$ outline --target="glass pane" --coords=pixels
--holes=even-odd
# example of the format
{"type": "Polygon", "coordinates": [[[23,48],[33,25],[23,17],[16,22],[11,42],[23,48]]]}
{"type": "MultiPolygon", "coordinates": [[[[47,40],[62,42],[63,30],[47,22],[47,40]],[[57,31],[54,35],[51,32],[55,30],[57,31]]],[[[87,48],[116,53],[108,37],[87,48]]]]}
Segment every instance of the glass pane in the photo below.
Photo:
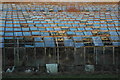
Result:
{"type": "Polygon", "coordinates": [[[110,64],[109,65],[113,64],[113,48],[111,47],[105,47],[105,55],[104,53],[105,59],[104,64],[106,65],[110,64]]]}
{"type": "Polygon", "coordinates": [[[5,32],[5,36],[13,36],[13,33],[11,32],[5,32]]]}
{"type": "Polygon", "coordinates": [[[66,38],[68,37],[64,37],[64,46],[69,47],[67,46],[72,47],[74,47],[73,40],[71,39],[66,38]]]}
{"type": "Polygon", "coordinates": [[[40,32],[32,32],[32,35],[40,35],[40,32]]]}
{"type": "Polygon", "coordinates": [[[55,47],[55,45],[54,41],[52,37],[44,37],[45,45],[47,47],[55,47]]]}
{"type": "Polygon", "coordinates": [[[23,35],[26,36],[31,36],[31,33],[29,32],[23,32],[23,35]]]}
{"type": "Polygon", "coordinates": [[[85,35],[92,35],[92,33],[90,32],[84,32],[85,35]]]}
{"type": "Polygon", "coordinates": [[[102,41],[100,37],[92,37],[94,45],[97,46],[103,46],[103,45],[102,41]]]}
{"type": "Polygon", "coordinates": [[[45,47],[43,42],[35,42],[35,47],[45,47]]]}
{"type": "Polygon", "coordinates": [[[22,32],[14,32],[14,36],[23,36],[22,32]]]}
{"type": "Polygon", "coordinates": [[[87,53],[85,54],[86,60],[86,64],[95,64],[95,59],[94,52],[94,48],[92,47],[86,47],[85,52],[87,53]]]}

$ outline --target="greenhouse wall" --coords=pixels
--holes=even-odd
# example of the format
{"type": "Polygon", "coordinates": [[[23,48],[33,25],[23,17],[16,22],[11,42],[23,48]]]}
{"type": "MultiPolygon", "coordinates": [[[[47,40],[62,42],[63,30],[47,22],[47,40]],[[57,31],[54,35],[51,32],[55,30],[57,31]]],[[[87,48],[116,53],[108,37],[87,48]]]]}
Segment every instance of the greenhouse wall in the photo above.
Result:
{"type": "Polygon", "coordinates": [[[84,66],[87,65],[93,65],[95,66],[95,70],[97,71],[104,70],[102,71],[111,70],[119,70],[120,63],[119,60],[120,60],[119,55],[120,57],[119,51],[119,47],[107,46],[105,47],[82,47],[78,48],[68,47],[58,47],[54,48],[48,47],[44,48],[40,47],[33,48],[31,47],[27,48],[23,47],[17,48],[3,48],[3,68],[5,69],[11,66],[22,67],[42,67],[46,65],[47,64],[52,64],[56,63],[59,64],[60,70],[61,72],[61,68],[64,68],[65,70],[71,68],[74,72],[77,69],[83,70],[84,72],[84,66]],[[65,66],[66,67],[68,68],[65,69],[65,66]]]}

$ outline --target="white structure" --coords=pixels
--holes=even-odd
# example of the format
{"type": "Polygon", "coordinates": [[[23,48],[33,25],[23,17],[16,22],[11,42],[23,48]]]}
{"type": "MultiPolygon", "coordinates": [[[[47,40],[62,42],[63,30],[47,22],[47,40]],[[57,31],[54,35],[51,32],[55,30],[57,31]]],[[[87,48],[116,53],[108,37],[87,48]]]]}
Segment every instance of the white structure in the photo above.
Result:
{"type": "Polygon", "coordinates": [[[10,73],[13,72],[15,70],[15,66],[13,66],[12,69],[9,68],[5,71],[10,73]]]}
{"type": "Polygon", "coordinates": [[[26,74],[27,73],[33,72],[29,69],[25,70],[26,74]]]}
{"type": "Polygon", "coordinates": [[[58,64],[46,64],[47,73],[57,73],[58,71],[58,64]]]}
{"type": "Polygon", "coordinates": [[[85,65],[85,71],[89,72],[93,72],[94,70],[94,65],[85,65]]]}

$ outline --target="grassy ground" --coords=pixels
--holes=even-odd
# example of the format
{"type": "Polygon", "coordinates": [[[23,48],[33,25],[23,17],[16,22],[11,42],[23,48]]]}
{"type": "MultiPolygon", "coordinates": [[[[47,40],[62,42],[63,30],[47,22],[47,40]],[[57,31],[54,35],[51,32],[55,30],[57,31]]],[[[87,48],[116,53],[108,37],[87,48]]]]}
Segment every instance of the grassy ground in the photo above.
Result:
{"type": "Polygon", "coordinates": [[[120,74],[90,74],[92,73],[86,74],[42,74],[28,73],[29,74],[21,73],[15,73],[17,74],[13,73],[15,74],[8,73],[6,74],[4,74],[3,77],[4,78],[120,78],[119,75],[120,77],[120,74]]]}

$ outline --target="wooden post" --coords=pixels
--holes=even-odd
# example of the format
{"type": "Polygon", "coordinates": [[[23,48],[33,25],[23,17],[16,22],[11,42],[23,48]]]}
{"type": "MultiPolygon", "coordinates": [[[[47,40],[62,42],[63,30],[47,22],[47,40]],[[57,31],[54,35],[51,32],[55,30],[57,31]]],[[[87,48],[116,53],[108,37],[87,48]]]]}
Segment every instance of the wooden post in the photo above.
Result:
{"type": "Polygon", "coordinates": [[[14,46],[14,66],[16,66],[16,51],[14,46]]]}
{"type": "Polygon", "coordinates": [[[23,60],[22,59],[23,63],[23,66],[26,66],[26,49],[27,48],[23,47],[24,51],[23,60]]]}
{"type": "Polygon", "coordinates": [[[58,48],[55,47],[54,49],[55,53],[54,60],[55,58],[55,63],[57,63],[57,56],[56,58],[57,54],[56,49],[58,48]]]}
{"type": "Polygon", "coordinates": [[[94,47],[94,51],[96,63],[96,66],[98,64],[97,59],[98,61],[97,54],[97,47],[94,47]]]}
{"type": "Polygon", "coordinates": [[[57,47],[57,63],[59,64],[60,63],[59,58],[59,47],[57,47]]]}
{"type": "Polygon", "coordinates": [[[84,66],[86,63],[86,47],[84,47],[84,66]]]}
{"type": "Polygon", "coordinates": [[[14,66],[17,66],[19,63],[19,57],[18,48],[15,48],[14,46],[14,66]]]}
{"type": "MultiPolygon", "coordinates": [[[[76,48],[74,46],[74,58],[76,58],[76,48]]],[[[74,59],[74,63],[76,63],[76,59],[74,59]]]]}
{"type": "Polygon", "coordinates": [[[59,64],[60,63],[59,56],[59,48],[57,39],[56,39],[57,51],[57,63],[59,64]]]}
{"type": "Polygon", "coordinates": [[[36,47],[34,47],[34,60],[36,63],[36,47]]]}
{"type": "Polygon", "coordinates": [[[2,78],[2,67],[3,69],[2,64],[2,48],[0,48],[0,78],[2,78]]]}
{"type": "Polygon", "coordinates": [[[7,67],[6,66],[5,63],[6,65],[6,57],[5,53],[6,55],[5,51],[5,47],[4,46],[2,53],[3,55],[2,56],[3,62],[2,60],[3,68],[7,67]]]}
{"type": "Polygon", "coordinates": [[[17,63],[19,66],[19,40],[17,38],[17,54],[16,52],[17,56],[17,63]]]}
{"type": "Polygon", "coordinates": [[[45,57],[46,55],[46,46],[45,48],[45,57]]]}
{"type": "Polygon", "coordinates": [[[105,47],[103,47],[103,66],[105,63],[105,47]]]}
{"type": "Polygon", "coordinates": [[[76,48],[74,48],[74,56],[76,53],[76,48]]]}
{"type": "Polygon", "coordinates": [[[114,50],[114,46],[113,48],[113,66],[115,63],[115,57],[114,50]]]}
{"type": "Polygon", "coordinates": [[[18,52],[19,49],[17,47],[17,55],[16,53],[17,59],[17,65],[19,65],[19,50],[18,52]]]}
{"type": "MultiPolygon", "coordinates": [[[[105,62],[105,47],[103,47],[103,68],[104,69],[105,62]]],[[[103,70],[103,72],[105,71],[103,70]]]]}

